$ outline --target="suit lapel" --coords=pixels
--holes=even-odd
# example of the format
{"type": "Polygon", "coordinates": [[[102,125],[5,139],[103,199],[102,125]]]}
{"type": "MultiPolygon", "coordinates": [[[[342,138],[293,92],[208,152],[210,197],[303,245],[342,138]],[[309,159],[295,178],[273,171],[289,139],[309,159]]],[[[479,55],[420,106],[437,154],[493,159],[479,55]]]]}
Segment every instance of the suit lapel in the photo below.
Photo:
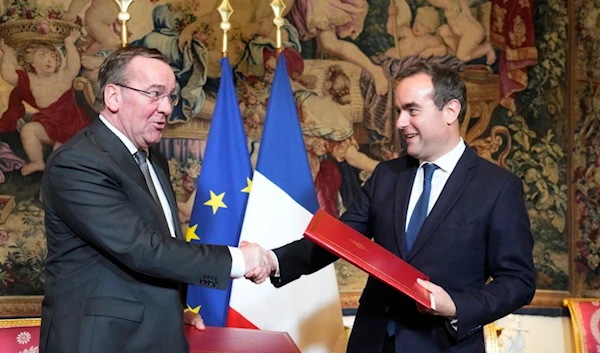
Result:
{"type": "MultiPolygon", "coordinates": [[[[105,153],[109,155],[111,159],[115,161],[117,167],[121,169],[145,191],[149,199],[148,204],[153,206],[156,213],[162,216],[164,229],[170,234],[167,222],[164,215],[164,211],[156,204],[149,191],[144,177],[140,168],[132,155],[123,143],[100,119],[96,119],[90,127],[90,133],[89,138],[94,140],[97,146],[105,153]]],[[[160,167],[154,167],[160,180],[162,186],[164,182],[166,178],[160,167]]],[[[175,223],[175,232],[177,236],[183,238],[179,227],[178,216],[175,223]]],[[[173,208],[173,203],[169,197],[173,194],[165,191],[171,209],[177,211],[177,207],[173,208]]],[[[154,161],[154,166],[160,165],[154,161]]]]}
{"type": "Polygon", "coordinates": [[[180,227],[179,226],[179,221],[177,204],[173,193],[169,178],[168,178],[155,155],[156,151],[154,147],[150,147],[150,160],[159,179],[162,188],[169,204],[171,210],[175,231],[176,238],[183,239],[183,235],[180,227]]]}
{"type": "Polygon", "coordinates": [[[419,164],[418,160],[408,156],[406,160],[408,165],[399,173],[394,190],[394,205],[393,210],[395,239],[397,244],[398,249],[397,253],[401,255],[401,258],[406,258],[405,235],[406,215],[414,178],[419,164]]]}
{"type": "Polygon", "coordinates": [[[474,165],[476,158],[476,154],[468,146],[453,171],[446,183],[438,199],[424,223],[406,260],[410,260],[419,250],[431,235],[453,206],[467,187],[474,174],[474,165]]]}
{"type": "Polygon", "coordinates": [[[138,184],[142,189],[147,190],[146,182],[140,168],[127,148],[122,142],[100,119],[96,119],[92,124],[90,128],[91,135],[89,137],[94,140],[99,148],[113,159],[119,168],[120,168],[138,184]]]}

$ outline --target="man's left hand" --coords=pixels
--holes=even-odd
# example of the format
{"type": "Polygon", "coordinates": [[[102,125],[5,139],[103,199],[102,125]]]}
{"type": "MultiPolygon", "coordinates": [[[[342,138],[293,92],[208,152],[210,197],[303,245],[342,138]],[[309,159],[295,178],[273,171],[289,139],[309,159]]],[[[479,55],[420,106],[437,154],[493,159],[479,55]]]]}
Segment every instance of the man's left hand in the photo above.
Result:
{"type": "Polygon", "coordinates": [[[187,309],[185,310],[184,311],[184,322],[185,324],[195,326],[196,329],[202,331],[206,329],[205,325],[202,318],[199,314],[192,311],[188,309],[187,309]]]}
{"type": "Polygon", "coordinates": [[[429,281],[417,279],[417,283],[427,290],[432,293],[435,299],[435,304],[436,308],[435,310],[423,307],[422,305],[417,305],[420,312],[429,314],[433,315],[437,315],[445,317],[449,319],[455,319],[457,315],[456,314],[456,307],[454,302],[448,293],[441,287],[429,281]]]}

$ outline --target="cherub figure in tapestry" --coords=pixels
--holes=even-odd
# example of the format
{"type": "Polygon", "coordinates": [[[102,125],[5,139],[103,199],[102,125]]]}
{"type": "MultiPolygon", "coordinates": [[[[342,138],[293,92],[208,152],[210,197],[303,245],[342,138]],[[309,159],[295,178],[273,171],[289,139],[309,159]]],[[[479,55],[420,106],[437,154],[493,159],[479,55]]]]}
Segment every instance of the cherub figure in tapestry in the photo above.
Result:
{"type": "Polygon", "coordinates": [[[371,61],[360,48],[353,43],[344,39],[356,39],[363,30],[364,21],[368,11],[369,6],[366,0],[296,0],[287,18],[297,28],[302,40],[308,40],[316,37],[322,49],[328,53],[360,66],[370,74],[377,94],[382,95],[386,94],[389,89],[388,80],[382,68],[371,61]]]}
{"type": "Polygon", "coordinates": [[[410,20],[408,24],[398,25],[397,17],[398,15],[398,6],[392,2],[388,8],[388,19],[386,27],[388,33],[393,36],[397,37],[397,45],[384,53],[389,56],[395,56],[399,58],[407,56],[416,55],[426,58],[433,56],[442,56],[447,54],[447,48],[436,32],[440,24],[439,14],[434,7],[428,6],[421,7],[417,9],[414,21],[410,28],[410,20]]]}
{"type": "Polygon", "coordinates": [[[472,15],[467,0],[426,0],[433,6],[443,9],[446,20],[446,24],[439,27],[438,31],[444,42],[448,46],[450,53],[454,55],[463,62],[467,62],[485,56],[487,65],[492,65],[496,60],[496,54],[490,42],[486,40],[484,27],[472,15]]]}
{"type": "Polygon", "coordinates": [[[294,93],[303,135],[313,178],[317,192],[320,205],[326,211],[334,215],[338,216],[338,196],[342,181],[342,177],[335,162],[347,162],[350,166],[370,174],[379,163],[358,150],[359,146],[354,137],[353,123],[340,107],[351,103],[350,90],[350,79],[339,65],[331,65],[326,70],[321,95],[309,90],[299,90],[294,93]]]}
{"type": "Polygon", "coordinates": [[[49,145],[55,149],[91,122],[85,110],[76,103],[72,83],[80,70],[80,57],[74,44],[80,35],[79,30],[73,30],[70,34],[64,38],[65,56],[66,65],[62,66],[62,56],[55,46],[47,42],[39,41],[29,42],[17,53],[0,38],[0,51],[1,55],[0,72],[4,80],[15,87],[10,94],[8,107],[0,120],[0,133],[19,130],[22,144],[29,162],[20,169],[23,176],[46,169],[43,157],[43,145],[49,145]],[[25,108],[23,101],[38,110],[29,120],[25,121],[25,108]]]}
{"type": "MultiPolygon", "coordinates": [[[[422,61],[446,65],[459,70],[466,63],[456,56],[456,50],[451,49],[440,34],[440,29],[447,25],[442,21],[439,10],[431,6],[419,6],[430,0],[411,1],[403,0],[392,0],[387,7],[386,32],[395,38],[392,47],[370,49],[378,53],[370,57],[372,62],[382,68],[388,78],[394,79],[405,68],[417,62],[422,61]]],[[[368,132],[369,148],[368,152],[371,157],[378,160],[388,160],[396,157],[401,151],[401,139],[395,126],[397,114],[393,104],[393,94],[380,96],[374,87],[373,78],[363,73],[360,79],[360,89],[364,104],[363,123],[368,132]]],[[[368,29],[370,34],[377,34],[377,30],[372,26],[368,29]]]]}
{"type": "Polygon", "coordinates": [[[112,50],[116,48],[120,45],[120,25],[117,19],[117,15],[119,11],[117,4],[114,0],[72,0],[68,8],[67,12],[62,15],[61,19],[65,21],[75,22],[79,13],[89,4],[89,6],[84,14],[87,33],[85,40],[86,49],[81,55],[92,56],[102,50],[112,50]]]}

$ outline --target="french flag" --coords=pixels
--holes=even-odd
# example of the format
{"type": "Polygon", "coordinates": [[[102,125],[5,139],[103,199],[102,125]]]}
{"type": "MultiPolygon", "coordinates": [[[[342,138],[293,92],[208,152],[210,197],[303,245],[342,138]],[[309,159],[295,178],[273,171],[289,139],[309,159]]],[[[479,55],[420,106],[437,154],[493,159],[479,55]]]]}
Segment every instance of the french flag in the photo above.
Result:
{"type": "MultiPolygon", "coordinates": [[[[279,55],[267,111],[258,159],[241,232],[240,241],[256,242],[266,249],[276,248],[301,238],[314,213],[319,207],[295,105],[283,55],[279,55]]],[[[245,279],[237,279],[233,282],[227,326],[253,328],[264,330],[288,332],[303,353],[321,353],[345,352],[346,344],[338,287],[333,264],[277,289],[267,280],[259,286],[245,279]]]]}

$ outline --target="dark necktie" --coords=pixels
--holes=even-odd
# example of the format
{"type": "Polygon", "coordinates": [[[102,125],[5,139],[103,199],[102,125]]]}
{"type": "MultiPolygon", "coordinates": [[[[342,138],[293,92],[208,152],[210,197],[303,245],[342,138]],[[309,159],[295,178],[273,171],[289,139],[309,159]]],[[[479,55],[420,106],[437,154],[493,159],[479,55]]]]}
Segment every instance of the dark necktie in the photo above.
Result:
{"type": "Polygon", "coordinates": [[[156,203],[162,208],[161,204],[159,200],[158,195],[151,177],[147,160],[146,152],[144,150],[140,150],[133,155],[142,172],[149,190],[156,203]]]}
{"type": "MultiPolygon", "coordinates": [[[[431,190],[431,182],[434,171],[439,168],[437,165],[428,163],[423,166],[424,174],[424,182],[422,194],[421,194],[413,211],[406,234],[405,240],[406,246],[406,254],[408,255],[424,222],[427,217],[427,210],[428,208],[431,190]]],[[[387,332],[390,337],[395,334],[395,323],[393,319],[389,319],[387,327],[387,332]]]]}
{"type": "Polygon", "coordinates": [[[437,165],[428,163],[423,166],[424,176],[424,182],[422,194],[420,196],[414,209],[407,229],[405,238],[406,254],[409,253],[414,243],[427,216],[427,212],[430,198],[432,177],[435,170],[439,168],[437,165]]]}

